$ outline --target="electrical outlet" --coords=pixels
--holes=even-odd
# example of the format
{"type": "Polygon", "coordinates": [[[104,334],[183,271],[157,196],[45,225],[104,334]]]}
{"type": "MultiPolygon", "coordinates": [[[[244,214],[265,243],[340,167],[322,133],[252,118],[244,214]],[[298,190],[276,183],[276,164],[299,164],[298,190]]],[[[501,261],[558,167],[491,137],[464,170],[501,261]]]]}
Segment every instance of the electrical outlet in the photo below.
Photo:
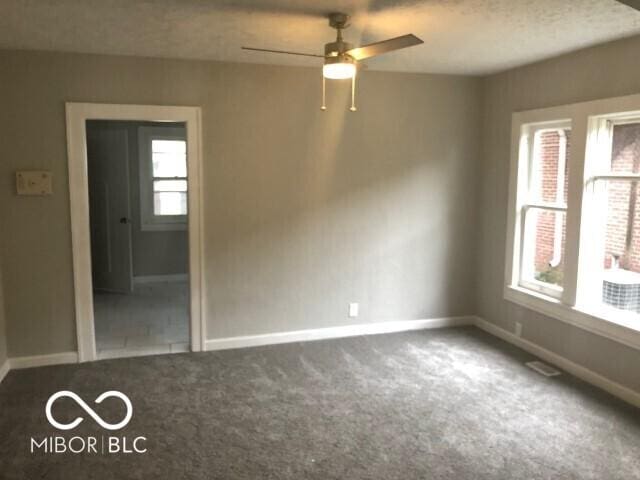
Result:
{"type": "Polygon", "coordinates": [[[515,322],[514,331],[514,332],[517,337],[521,337],[522,335],[523,326],[522,323],[518,322],[515,322]]]}
{"type": "Polygon", "coordinates": [[[358,317],[359,311],[359,304],[357,303],[350,303],[349,306],[349,317],[353,318],[358,317]]]}

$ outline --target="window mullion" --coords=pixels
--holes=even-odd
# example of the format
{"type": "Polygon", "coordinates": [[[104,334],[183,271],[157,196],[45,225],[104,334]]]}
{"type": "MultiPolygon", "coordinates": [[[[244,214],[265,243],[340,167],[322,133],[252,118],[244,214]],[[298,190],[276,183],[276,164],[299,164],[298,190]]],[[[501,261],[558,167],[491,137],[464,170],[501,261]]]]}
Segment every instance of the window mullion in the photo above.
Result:
{"type": "Polygon", "coordinates": [[[568,182],[566,224],[564,278],[564,289],[561,300],[565,305],[574,306],[576,301],[578,278],[578,269],[580,246],[580,229],[582,213],[582,202],[584,186],[584,175],[585,143],[582,139],[586,138],[587,130],[586,117],[578,116],[572,119],[572,138],[576,140],[571,144],[571,154],[568,159],[569,165],[569,171],[574,173],[569,175],[568,182]]]}

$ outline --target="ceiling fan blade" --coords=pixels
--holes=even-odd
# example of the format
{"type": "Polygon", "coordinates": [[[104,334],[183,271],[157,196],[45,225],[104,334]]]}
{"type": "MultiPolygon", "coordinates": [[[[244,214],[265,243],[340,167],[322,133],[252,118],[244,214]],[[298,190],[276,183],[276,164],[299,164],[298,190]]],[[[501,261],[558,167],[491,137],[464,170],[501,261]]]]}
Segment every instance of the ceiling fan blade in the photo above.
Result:
{"type": "Polygon", "coordinates": [[[296,52],[279,50],[248,47],[242,47],[242,49],[245,50],[258,51],[263,52],[274,53],[294,55],[303,56],[315,57],[324,58],[324,55],[313,54],[296,52]]]}
{"type": "Polygon", "coordinates": [[[424,43],[421,39],[412,34],[405,35],[382,41],[354,48],[346,52],[348,54],[357,60],[361,60],[400,49],[424,43]]]}
{"type": "Polygon", "coordinates": [[[637,10],[640,10],[640,0],[618,0],[619,2],[624,4],[637,10]]]}

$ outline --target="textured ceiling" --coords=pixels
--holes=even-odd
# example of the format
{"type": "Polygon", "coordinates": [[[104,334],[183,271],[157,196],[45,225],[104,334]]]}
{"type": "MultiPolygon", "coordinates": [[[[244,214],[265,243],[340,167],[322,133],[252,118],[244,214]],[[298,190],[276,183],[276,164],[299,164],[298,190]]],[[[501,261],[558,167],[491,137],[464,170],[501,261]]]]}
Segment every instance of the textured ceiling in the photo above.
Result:
{"type": "Polygon", "coordinates": [[[0,48],[49,50],[264,63],[287,65],[317,65],[318,59],[241,51],[241,45],[322,53],[323,44],[334,39],[334,31],[328,27],[325,15],[333,10],[352,14],[352,26],[345,32],[345,39],[355,44],[375,41],[407,33],[414,33],[424,40],[425,44],[366,61],[372,70],[382,70],[466,74],[485,74],[499,71],[598,43],[640,33],[640,12],[613,0],[345,0],[338,1],[274,0],[217,1],[213,0],[0,0],[0,48]]]}

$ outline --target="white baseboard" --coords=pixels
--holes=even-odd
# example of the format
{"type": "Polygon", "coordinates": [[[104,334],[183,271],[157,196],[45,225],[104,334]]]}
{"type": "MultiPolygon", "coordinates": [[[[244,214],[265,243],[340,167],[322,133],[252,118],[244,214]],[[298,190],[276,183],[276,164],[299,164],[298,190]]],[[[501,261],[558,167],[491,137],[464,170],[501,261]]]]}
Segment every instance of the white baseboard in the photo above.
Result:
{"type": "Polygon", "coordinates": [[[10,362],[8,359],[1,365],[0,366],[0,383],[3,380],[10,370],[10,362]]]}
{"type": "Polygon", "coordinates": [[[400,321],[393,321],[312,329],[266,334],[209,339],[205,343],[205,350],[209,351],[269,345],[296,342],[308,341],[357,336],[427,329],[474,325],[475,317],[471,316],[463,316],[459,317],[453,317],[400,321]]]}
{"type": "Polygon", "coordinates": [[[640,393],[607,378],[583,366],[571,361],[532,342],[517,336],[500,327],[476,316],[475,325],[479,328],[516,346],[548,362],[594,386],[606,391],[611,394],[636,407],[640,407],[640,393]]]}
{"type": "Polygon", "coordinates": [[[63,352],[54,354],[46,355],[30,356],[9,358],[8,362],[11,369],[17,369],[55,365],[77,363],[78,361],[78,356],[77,352],[63,352]]]}
{"type": "Polygon", "coordinates": [[[186,282],[189,278],[189,274],[172,274],[170,275],[158,275],[140,276],[136,276],[133,278],[134,284],[156,283],[163,282],[186,282]]]}
{"type": "MultiPolygon", "coordinates": [[[[384,322],[313,329],[257,335],[231,337],[206,340],[204,347],[208,351],[239,348],[346,337],[440,328],[474,325],[486,332],[502,339],[613,395],[632,405],[640,408],[640,393],[622,385],[540,346],[503,329],[479,317],[470,316],[384,322]]],[[[16,369],[74,363],[78,362],[78,352],[64,352],[56,354],[10,358],[0,366],[0,383],[11,369],[16,369]]]]}

